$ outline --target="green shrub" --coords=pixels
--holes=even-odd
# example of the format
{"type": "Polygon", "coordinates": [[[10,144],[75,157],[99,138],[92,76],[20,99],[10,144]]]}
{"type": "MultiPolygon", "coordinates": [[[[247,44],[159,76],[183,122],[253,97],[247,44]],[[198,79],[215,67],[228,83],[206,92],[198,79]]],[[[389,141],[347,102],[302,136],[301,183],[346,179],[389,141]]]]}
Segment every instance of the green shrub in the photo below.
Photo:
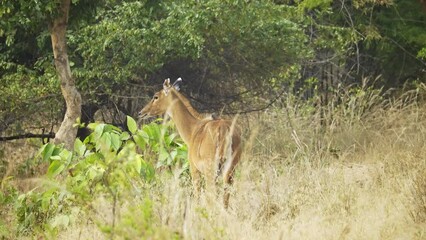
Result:
{"type": "Polygon", "coordinates": [[[187,149],[180,138],[170,129],[170,124],[159,125],[155,123],[148,124],[139,129],[134,119],[127,117],[128,133],[112,125],[100,123],[92,123],[87,126],[93,132],[83,141],[76,138],[72,152],[62,146],[49,143],[41,148],[38,155],[40,162],[47,162],[49,166],[44,180],[39,188],[18,196],[15,205],[17,217],[17,231],[19,235],[28,235],[37,230],[56,236],[60,227],[66,227],[74,222],[80,214],[89,214],[95,210],[94,203],[100,198],[105,199],[107,204],[111,205],[113,219],[112,222],[97,223],[101,231],[107,234],[114,234],[115,222],[115,209],[130,199],[148,199],[144,194],[144,190],[148,189],[156,182],[155,167],[179,165],[184,169],[188,168],[185,162],[187,149]]]}

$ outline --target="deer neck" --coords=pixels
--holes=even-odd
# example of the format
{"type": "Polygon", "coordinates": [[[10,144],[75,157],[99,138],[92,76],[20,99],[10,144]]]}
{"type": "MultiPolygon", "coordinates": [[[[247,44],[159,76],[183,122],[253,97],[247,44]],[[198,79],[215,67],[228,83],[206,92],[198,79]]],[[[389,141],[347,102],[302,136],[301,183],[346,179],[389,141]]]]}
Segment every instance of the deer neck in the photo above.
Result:
{"type": "Polygon", "coordinates": [[[172,106],[169,111],[168,113],[173,120],[176,126],[177,130],[185,143],[189,144],[191,137],[193,131],[195,127],[200,120],[193,116],[184,104],[180,99],[176,97],[173,101],[172,106]]]}

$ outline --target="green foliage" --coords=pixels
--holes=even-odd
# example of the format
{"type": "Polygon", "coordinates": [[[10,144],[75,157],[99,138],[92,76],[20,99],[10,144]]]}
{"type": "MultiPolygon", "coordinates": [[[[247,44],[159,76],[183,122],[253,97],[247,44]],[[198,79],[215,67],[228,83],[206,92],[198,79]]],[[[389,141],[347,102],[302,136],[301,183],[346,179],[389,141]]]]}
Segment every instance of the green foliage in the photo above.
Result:
{"type": "MultiPolygon", "coordinates": [[[[144,189],[148,189],[156,181],[154,162],[158,162],[156,167],[169,166],[183,162],[186,157],[186,149],[179,138],[174,134],[170,134],[171,130],[168,124],[163,125],[153,124],[144,125],[142,129],[138,129],[134,119],[127,117],[129,132],[125,132],[115,126],[99,123],[94,123],[87,125],[93,132],[83,141],[76,138],[73,151],[68,150],[62,147],[49,143],[43,146],[39,152],[40,162],[50,163],[46,173],[47,178],[40,188],[21,195],[16,198],[15,204],[18,227],[17,231],[19,235],[27,235],[37,230],[49,232],[52,236],[56,235],[61,227],[66,227],[76,222],[80,214],[90,214],[93,209],[90,204],[102,196],[115,207],[128,199],[142,198],[148,204],[149,199],[143,196],[144,189]]],[[[108,234],[113,234],[113,226],[100,222],[101,229],[108,234]]],[[[148,214],[150,210],[148,205],[143,205],[141,210],[148,214]]],[[[150,222],[146,221],[145,225],[148,230],[150,222]]],[[[123,220],[125,226],[132,223],[123,220]]]]}
{"type": "Polygon", "coordinates": [[[426,47],[424,47],[418,52],[417,57],[419,58],[426,59],[426,47]]]}
{"type": "MultiPolygon", "coordinates": [[[[188,61],[187,66],[179,66],[182,72],[203,69],[208,73],[208,86],[231,85],[226,88],[229,95],[240,91],[252,81],[258,86],[262,84],[262,80],[277,75],[313,55],[311,49],[305,46],[307,39],[301,23],[302,17],[294,14],[294,8],[263,1],[246,2],[236,1],[202,1],[201,2],[185,1],[176,2],[166,1],[154,4],[150,1],[134,2],[119,4],[109,11],[100,11],[97,23],[83,28],[78,32],[70,33],[70,47],[75,50],[73,58],[76,63],[74,73],[80,80],[78,84],[91,93],[109,92],[116,88],[122,88],[118,84],[128,81],[141,81],[171,62],[188,61]],[[245,82],[229,81],[223,76],[225,70],[232,73],[235,78],[245,79],[245,82]]],[[[215,92],[218,88],[209,88],[215,92]]],[[[289,79],[279,79],[284,82],[289,79]]]]}
{"type": "MultiPolygon", "coordinates": [[[[0,118],[0,132],[7,128],[10,134],[24,130],[19,124],[27,124],[21,119],[31,118],[31,127],[39,128],[40,122],[46,119],[60,119],[61,102],[59,84],[54,67],[51,40],[49,30],[50,23],[57,14],[60,1],[56,0],[24,1],[5,0],[0,2],[0,118]]],[[[74,20],[83,22],[87,14],[99,1],[85,0],[72,1],[72,8],[79,11],[72,11],[70,24],[74,27],[74,20]]]]}
{"type": "Polygon", "coordinates": [[[51,228],[63,227],[67,227],[70,221],[69,217],[76,217],[75,215],[63,215],[70,213],[70,201],[71,195],[65,191],[60,191],[57,186],[49,188],[45,191],[40,192],[37,190],[33,190],[18,197],[15,203],[18,226],[17,227],[17,231],[19,235],[29,235],[35,230],[41,230],[48,226],[51,228]],[[64,218],[68,216],[68,220],[65,222],[64,220],[60,221],[59,218],[64,218]]]}
{"type": "Polygon", "coordinates": [[[174,166],[178,166],[182,171],[182,177],[188,177],[189,173],[189,165],[187,161],[187,147],[182,140],[177,134],[170,122],[166,123],[163,123],[163,125],[155,124],[144,125],[141,130],[137,130],[136,135],[133,136],[136,143],[148,156],[153,155],[152,153],[158,154],[158,160],[156,166],[158,168],[166,167],[170,169],[174,166]]]}
{"type": "Polygon", "coordinates": [[[380,14],[373,14],[372,23],[376,26],[381,38],[373,44],[368,45],[371,52],[375,55],[381,57],[380,65],[382,67],[385,78],[390,79],[395,78],[397,75],[401,82],[408,80],[416,80],[419,78],[424,80],[425,75],[421,73],[424,69],[425,63],[421,61],[422,54],[423,50],[426,45],[426,15],[418,1],[394,1],[393,7],[382,8],[380,14]]]}
{"type": "MultiPolygon", "coordinates": [[[[48,116],[53,117],[58,116],[58,104],[57,100],[59,96],[55,89],[57,88],[58,82],[53,67],[45,68],[39,65],[44,60],[40,60],[37,64],[35,69],[30,69],[23,65],[11,62],[4,58],[4,56],[0,56],[0,75],[1,79],[0,90],[1,94],[0,101],[0,118],[3,124],[11,123],[19,119],[25,118],[29,114],[36,112],[40,114],[32,119],[33,126],[40,120],[40,116],[48,116]],[[40,112],[40,109],[51,109],[48,111],[40,112]],[[44,71],[44,75],[39,75],[39,71],[44,71]]],[[[4,126],[0,126],[1,130],[4,126]]],[[[20,129],[18,125],[16,129],[20,129]]]]}
{"type": "Polygon", "coordinates": [[[329,8],[333,0],[303,0],[298,4],[299,8],[304,9],[312,10],[313,9],[318,8],[325,9],[329,8]]]}
{"type": "Polygon", "coordinates": [[[80,80],[79,85],[86,89],[89,94],[109,92],[119,84],[144,75],[148,73],[159,69],[165,62],[163,41],[164,43],[166,39],[160,39],[158,35],[158,19],[164,14],[162,5],[150,3],[149,1],[140,1],[136,2],[123,2],[120,4],[112,4],[106,9],[101,9],[96,17],[96,24],[84,25],[79,31],[70,33],[69,43],[74,52],[71,56],[72,61],[76,63],[74,74],[80,80]]]}
{"type": "Polygon", "coordinates": [[[303,48],[307,40],[299,23],[300,19],[293,14],[294,9],[290,7],[277,5],[263,1],[244,2],[231,0],[229,1],[211,1],[199,3],[185,2],[168,6],[169,14],[167,18],[162,21],[163,27],[168,30],[163,32],[164,38],[176,41],[171,47],[177,56],[190,53],[192,58],[200,58],[217,67],[213,70],[226,69],[230,70],[235,74],[250,74],[254,71],[261,70],[260,75],[265,75],[268,71],[273,71],[280,67],[287,66],[297,63],[309,53],[309,49],[303,48]],[[246,66],[242,65],[243,61],[246,66]]]}
{"type": "Polygon", "coordinates": [[[20,31],[27,31],[33,33],[39,29],[43,23],[57,14],[59,1],[55,0],[26,1],[5,0],[0,2],[0,37],[6,36],[6,45],[11,45],[20,34],[20,31]]]}
{"type": "MultiPolygon", "coordinates": [[[[145,87],[160,75],[178,75],[188,79],[187,86],[192,93],[215,98],[204,100],[214,108],[223,109],[224,105],[240,109],[244,106],[260,105],[273,99],[285,86],[304,81],[301,77],[306,66],[318,64],[311,59],[320,56],[318,61],[336,61],[356,81],[361,82],[361,76],[382,75],[385,81],[394,82],[409,80],[422,80],[424,76],[425,15],[421,10],[417,1],[379,1],[367,0],[345,1],[317,0],[283,1],[261,1],[213,0],[197,2],[187,0],[181,1],[103,1],[79,0],[72,2],[67,38],[70,61],[73,75],[86,103],[102,104],[111,100],[132,115],[141,102],[134,100],[123,100],[122,96],[126,95],[136,86],[145,87]],[[331,57],[321,57],[324,52],[330,53],[331,57]],[[404,56],[402,65],[399,56],[404,56]]],[[[8,127],[15,122],[15,130],[22,128],[16,120],[28,118],[42,108],[44,116],[60,121],[62,107],[58,81],[54,70],[48,22],[56,14],[57,0],[44,0],[40,1],[1,1],[0,10],[0,76],[1,81],[0,110],[0,129],[8,127]]]]}

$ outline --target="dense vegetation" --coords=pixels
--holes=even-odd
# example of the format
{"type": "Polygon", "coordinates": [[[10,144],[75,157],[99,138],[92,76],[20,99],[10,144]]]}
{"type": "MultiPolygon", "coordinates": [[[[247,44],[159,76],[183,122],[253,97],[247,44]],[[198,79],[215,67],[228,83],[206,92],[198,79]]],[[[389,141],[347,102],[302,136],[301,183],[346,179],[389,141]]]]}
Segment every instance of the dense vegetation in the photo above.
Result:
{"type": "MultiPolygon", "coordinates": [[[[265,107],[285,92],[299,91],[300,95],[306,98],[334,93],[339,84],[361,84],[362,77],[368,76],[374,79],[379,76],[378,86],[395,87],[424,81],[426,52],[425,13],[418,1],[320,1],[316,0],[294,1],[166,1],[93,1],[80,0],[72,2],[67,36],[70,65],[79,90],[83,96],[83,120],[92,119],[95,111],[104,106],[135,116],[138,109],[151,95],[153,86],[161,84],[162,79],[182,77],[186,83],[186,92],[195,99],[200,109],[222,111],[230,113],[250,111],[265,107]]],[[[3,1],[0,10],[0,48],[1,88],[0,129],[3,135],[21,133],[30,129],[50,128],[61,120],[64,109],[52,58],[49,30],[49,19],[54,18],[58,0],[38,1],[3,1]]]]}
{"type": "MultiPolygon", "coordinates": [[[[87,131],[76,138],[72,149],[35,138],[0,143],[0,239],[32,237],[60,238],[241,239],[249,235],[254,239],[273,238],[391,238],[400,236],[421,239],[426,235],[426,180],[425,147],[426,121],[424,99],[426,91],[426,11],[422,1],[388,0],[306,0],[248,1],[230,0],[188,1],[160,1],[72,0],[66,34],[70,69],[83,101],[81,118],[75,120],[75,127],[85,127],[87,131]],[[159,121],[138,126],[133,117],[167,77],[184,79],[183,91],[198,109],[221,114],[239,113],[246,141],[244,159],[238,171],[230,210],[225,212],[218,203],[208,203],[202,198],[197,204],[192,200],[185,146],[170,122],[159,121]]],[[[65,109],[51,43],[52,23],[59,15],[60,0],[7,0],[0,2],[0,137],[26,136],[30,133],[51,135],[58,131],[65,109]]]]}

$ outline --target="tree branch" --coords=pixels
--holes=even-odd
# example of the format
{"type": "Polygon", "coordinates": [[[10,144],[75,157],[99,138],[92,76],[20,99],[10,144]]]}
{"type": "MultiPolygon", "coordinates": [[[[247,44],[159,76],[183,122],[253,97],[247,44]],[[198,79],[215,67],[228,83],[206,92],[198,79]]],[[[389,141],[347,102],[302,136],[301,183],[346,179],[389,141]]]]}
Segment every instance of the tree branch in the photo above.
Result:
{"type": "Polygon", "coordinates": [[[55,137],[55,133],[51,132],[50,133],[40,134],[27,133],[19,135],[9,136],[0,136],[0,141],[7,141],[20,139],[35,138],[53,138],[55,137]]]}

